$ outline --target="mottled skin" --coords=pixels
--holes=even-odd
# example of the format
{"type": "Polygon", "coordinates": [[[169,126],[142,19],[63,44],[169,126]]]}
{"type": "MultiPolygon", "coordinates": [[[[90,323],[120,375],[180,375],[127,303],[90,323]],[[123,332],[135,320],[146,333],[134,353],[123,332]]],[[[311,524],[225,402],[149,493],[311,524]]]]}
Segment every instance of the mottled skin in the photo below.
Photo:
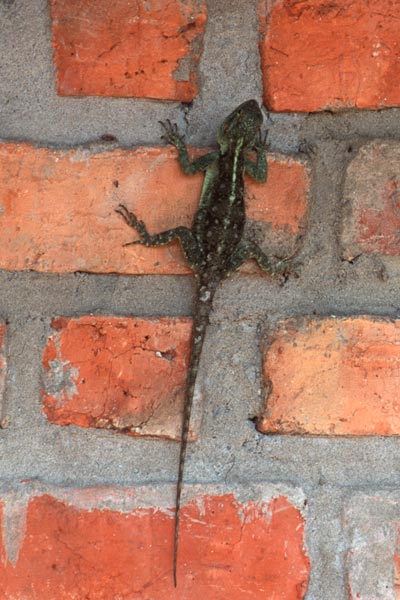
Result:
{"type": "Polygon", "coordinates": [[[144,223],[124,206],[120,205],[117,211],[124,218],[125,222],[139,233],[140,239],[131,243],[151,247],[166,244],[178,237],[186,258],[195,275],[197,282],[197,294],[193,321],[192,348],[184,404],[181,445],[176,500],[175,531],[173,569],[175,587],[177,583],[176,575],[181,495],[186,451],[195,383],[207,324],[214,294],[218,284],[250,258],[254,258],[262,269],[271,274],[281,271],[285,261],[276,262],[269,258],[255,242],[245,237],[244,172],[259,182],[265,182],[267,177],[266,148],[266,137],[261,136],[262,115],[256,100],[249,100],[238,107],[223,122],[218,133],[219,150],[202,156],[190,163],[186,146],[176,127],[168,121],[162,124],[165,132],[163,138],[177,148],[179,163],[184,173],[191,174],[206,171],[198,210],[195,216],[191,229],[182,226],[153,235],[149,234],[144,223]],[[256,162],[251,161],[247,155],[251,151],[256,151],[256,162]]]}

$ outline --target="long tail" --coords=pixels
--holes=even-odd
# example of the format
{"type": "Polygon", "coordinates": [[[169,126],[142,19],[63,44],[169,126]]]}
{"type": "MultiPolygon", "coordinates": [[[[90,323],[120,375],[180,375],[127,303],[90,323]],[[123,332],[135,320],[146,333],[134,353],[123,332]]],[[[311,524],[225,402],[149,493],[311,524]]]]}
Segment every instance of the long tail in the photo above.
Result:
{"type": "Polygon", "coordinates": [[[182,430],[179,463],[178,479],[176,492],[174,544],[173,567],[174,586],[177,587],[177,564],[179,537],[180,509],[186,453],[194,391],[204,338],[211,308],[214,292],[199,285],[197,303],[194,316],[193,325],[190,362],[189,364],[183,411],[182,430]]]}

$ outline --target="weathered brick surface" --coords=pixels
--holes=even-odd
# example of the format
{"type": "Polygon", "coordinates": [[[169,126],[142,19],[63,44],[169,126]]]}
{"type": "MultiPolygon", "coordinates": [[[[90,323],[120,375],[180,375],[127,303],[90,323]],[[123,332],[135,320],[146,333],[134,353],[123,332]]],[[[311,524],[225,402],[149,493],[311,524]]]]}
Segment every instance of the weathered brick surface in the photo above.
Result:
{"type": "MultiPolygon", "coordinates": [[[[55,424],[111,429],[135,435],[149,435],[171,438],[179,438],[181,429],[181,414],[190,349],[191,319],[175,319],[171,318],[147,319],[86,316],[76,319],[55,319],[52,323],[52,331],[43,355],[44,375],[43,405],[47,418],[55,424]]],[[[195,406],[191,428],[197,429],[198,425],[195,406]]]]}
{"type": "Polygon", "coordinates": [[[265,0],[260,1],[260,16],[262,39],[260,46],[264,81],[264,101],[274,111],[312,111],[353,107],[374,109],[400,105],[400,89],[398,83],[400,72],[400,46],[398,34],[398,21],[400,17],[400,4],[394,1],[382,0],[333,0],[278,0],[272,3],[265,0]]]}
{"type": "Polygon", "coordinates": [[[344,515],[344,524],[347,529],[350,543],[350,549],[347,556],[347,577],[349,600],[397,600],[400,595],[399,577],[400,553],[399,537],[400,533],[400,513],[399,494],[397,490],[389,493],[382,492],[371,495],[356,494],[349,502],[344,515]]]}
{"type": "Polygon", "coordinates": [[[259,430],[264,433],[312,434],[321,435],[400,435],[400,399],[399,395],[400,367],[400,321],[392,321],[367,316],[354,318],[292,319],[282,322],[274,333],[271,342],[264,355],[264,375],[267,389],[270,393],[258,424],[259,430]]]}
{"type": "MultiPolygon", "coordinates": [[[[190,226],[199,198],[203,175],[187,176],[181,173],[174,149],[142,148],[92,154],[88,151],[55,151],[33,148],[27,144],[0,144],[0,268],[17,271],[29,269],[37,271],[60,272],[84,271],[105,273],[114,272],[132,274],[185,274],[190,272],[177,241],[169,246],[151,249],[139,246],[122,247],[123,243],[136,239],[136,232],[129,228],[114,211],[120,201],[135,210],[153,232],[180,225],[190,226]]],[[[292,244],[305,215],[309,185],[309,173],[305,163],[273,154],[269,159],[269,177],[266,185],[248,181],[247,191],[249,219],[259,220],[267,239],[272,238],[271,249],[282,250],[282,243],[292,244]]]]}
{"type": "Polygon", "coordinates": [[[197,67],[201,51],[206,18],[206,3],[202,0],[152,0],[148,2],[141,0],[136,2],[123,0],[80,0],[72,2],[65,0],[51,0],[53,39],[57,76],[58,94],[70,96],[108,96],[157,98],[189,102],[198,94],[197,67]]]}
{"type": "MultiPolygon", "coordinates": [[[[230,493],[192,491],[190,500],[182,507],[180,557],[178,568],[178,587],[174,589],[172,576],[173,490],[160,488],[137,489],[71,490],[57,495],[45,494],[30,498],[26,511],[26,522],[21,519],[18,526],[24,530],[14,563],[7,561],[6,549],[0,542],[0,584],[3,596],[8,599],[45,600],[79,598],[112,600],[139,597],[144,600],[203,600],[212,591],[212,600],[254,600],[272,597],[278,600],[301,600],[305,596],[310,564],[303,544],[304,516],[288,497],[260,487],[252,492],[237,489],[230,493]]],[[[2,519],[3,535],[6,522],[2,519]]]]}
{"type": "Polygon", "coordinates": [[[347,169],[344,193],[344,216],[342,237],[344,258],[351,258],[361,253],[371,253],[375,252],[385,255],[400,255],[400,144],[393,142],[371,142],[362,147],[347,169]]]}

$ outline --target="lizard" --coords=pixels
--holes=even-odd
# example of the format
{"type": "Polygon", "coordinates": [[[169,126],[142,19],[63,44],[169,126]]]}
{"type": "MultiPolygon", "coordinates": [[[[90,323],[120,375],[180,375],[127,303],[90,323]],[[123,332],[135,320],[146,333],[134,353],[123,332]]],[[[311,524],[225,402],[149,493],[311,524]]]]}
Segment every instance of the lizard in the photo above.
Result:
{"type": "Polygon", "coordinates": [[[244,172],[258,182],[265,182],[267,178],[267,134],[261,135],[262,113],[256,100],[247,100],[226,117],[219,129],[217,137],[219,150],[203,155],[191,162],[186,145],[176,126],[168,120],[160,123],[164,130],[163,139],[177,148],[180,167],[187,175],[205,171],[205,175],[198,208],[191,228],[180,226],[154,234],[149,233],[145,224],[124,205],[120,204],[116,210],[128,225],[137,231],[140,238],[124,245],[139,244],[149,247],[164,245],[179,239],[185,257],[195,275],[197,290],[192,329],[191,350],[185,391],[177,485],[176,489],[173,570],[174,587],[177,587],[177,568],[181,499],[185,461],[194,391],[203,343],[215,292],[219,284],[249,259],[253,258],[263,270],[273,275],[282,271],[285,260],[276,261],[268,257],[257,243],[245,236],[244,172]],[[247,154],[254,151],[256,155],[255,163],[247,154]]]}

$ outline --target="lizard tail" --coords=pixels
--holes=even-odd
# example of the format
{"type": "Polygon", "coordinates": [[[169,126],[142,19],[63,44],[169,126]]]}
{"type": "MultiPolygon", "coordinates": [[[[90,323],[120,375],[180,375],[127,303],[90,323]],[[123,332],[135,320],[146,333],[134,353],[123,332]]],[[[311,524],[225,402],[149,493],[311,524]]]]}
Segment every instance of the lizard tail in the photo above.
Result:
{"type": "Polygon", "coordinates": [[[199,290],[197,303],[193,320],[193,325],[191,345],[191,352],[185,393],[183,414],[178,476],[176,492],[174,541],[173,570],[174,586],[177,587],[177,567],[179,536],[180,512],[181,499],[186,452],[189,432],[191,411],[196,380],[201,354],[202,348],[212,304],[214,292],[199,286],[199,290]]]}

